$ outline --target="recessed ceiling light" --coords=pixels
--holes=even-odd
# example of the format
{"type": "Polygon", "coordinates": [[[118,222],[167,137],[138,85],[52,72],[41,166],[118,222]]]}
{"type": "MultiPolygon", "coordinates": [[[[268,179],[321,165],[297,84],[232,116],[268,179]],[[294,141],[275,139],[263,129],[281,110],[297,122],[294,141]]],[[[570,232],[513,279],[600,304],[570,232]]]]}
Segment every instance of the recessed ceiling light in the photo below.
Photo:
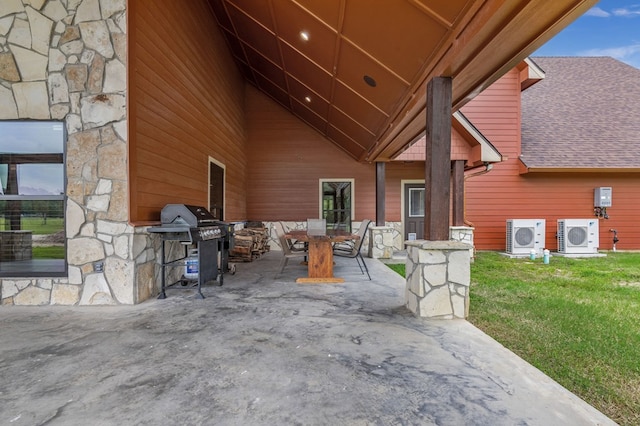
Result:
{"type": "Polygon", "coordinates": [[[364,74],[363,80],[364,78],[365,83],[372,87],[376,87],[377,83],[371,76],[365,75],[364,74]]]}
{"type": "Polygon", "coordinates": [[[311,103],[312,100],[310,96],[305,96],[304,100],[308,103],[311,103]]]}
{"type": "Polygon", "coordinates": [[[310,37],[309,36],[308,32],[304,31],[302,31],[299,33],[301,40],[306,41],[308,41],[310,37]]]}

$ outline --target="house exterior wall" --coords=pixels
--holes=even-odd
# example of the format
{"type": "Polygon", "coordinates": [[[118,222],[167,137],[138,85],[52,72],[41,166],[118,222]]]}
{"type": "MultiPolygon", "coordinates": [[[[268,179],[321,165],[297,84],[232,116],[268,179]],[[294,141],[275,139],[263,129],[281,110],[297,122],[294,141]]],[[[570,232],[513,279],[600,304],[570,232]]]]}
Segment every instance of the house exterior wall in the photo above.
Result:
{"type": "Polygon", "coordinates": [[[522,218],[530,213],[526,210],[528,203],[526,193],[522,193],[519,186],[520,122],[521,117],[520,100],[520,77],[518,71],[515,69],[510,71],[471,101],[462,109],[463,113],[496,148],[503,155],[503,162],[495,163],[491,172],[473,177],[474,172],[468,173],[465,182],[465,224],[474,227],[474,241],[476,249],[505,249],[505,235],[506,219],[517,212],[522,218]]]}
{"type": "Polygon", "coordinates": [[[249,220],[271,221],[278,220],[295,222],[319,216],[319,182],[320,178],[337,179],[355,179],[355,215],[352,220],[375,219],[375,165],[358,163],[305,123],[291,114],[274,101],[251,86],[247,86],[246,95],[247,138],[248,182],[246,195],[247,201],[247,215],[249,220]]]}
{"type": "Polygon", "coordinates": [[[159,220],[162,207],[169,203],[182,203],[208,207],[208,177],[210,157],[225,168],[225,221],[246,220],[246,170],[244,106],[244,82],[232,58],[207,0],[192,0],[184,2],[165,1],[130,1],[130,106],[130,219],[133,224],[159,220]]]}
{"type": "Polygon", "coordinates": [[[133,284],[137,255],[144,257],[147,243],[139,240],[135,229],[128,224],[127,190],[126,51],[126,1],[88,0],[61,2],[7,0],[0,3],[0,106],[0,120],[59,120],[65,123],[67,134],[65,151],[66,173],[66,236],[68,276],[60,278],[5,278],[0,281],[0,300],[4,305],[21,304],[37,305],[52,304],[101,304],[134,303],[139,299],[133,284]]]}
{"type": "Polygon", "coordinates": [[[389,162],[386,166],[385,179],[386,191],[385,198],[386,210],[385,218],[387,222],[403,222],[402,212],[403,214],[402,203],[402,180],[424,181],[425,177],[425,166],[424,161],[417,161],[415,162],[389,162]]]}
{"type": "Polygon", "coordinates": [[[60,120],[66,124],[66,228],[68,277],[8,278],[0,280],[0,298],[3,305],[81,305],[134,304],[156,295],[159,284],[159,239],[147,233],[145,220],[158,220],[161,207],[170,201],[207,205],[209,157],[226,167],[226,220],[246,219],[245,188],[246,167],[243,108],[244,84],[231,58],[207,1],[172,2],[168,1],[85,0],[58,2],[9,0],[0,3],[0,120],[27,119],[60,120]]]}
{"type": "Polygon", "coordinates": [[[579,173],[538,173],[526,175],[492,176],[492,172],[474,179],[473,189],[469,188],[467,194],[473,194],[473,199],[467,199],[467,211],[475,230],[476,249],[505,250],[506,219],[515,218],[541,218],[546,220],[546,230],[545,247],[551,250],[557,250],[556,232],[558,219],[595,219],[593,206],[594,188],[604,186],[612,187],[612,207],[608,208],[609,219],[599,218],[599,238],[601,250],[611,250],[613,246],[613,229],[617,229],[619,241],[615,247],[620,250],[636,250],[640,248],[640,231],[637,226],[638,214],[640,207],[640,188],[638,184],[638,176],[618,173],[579,173]]]}
{"type": "Polygon", "coordinates": [[[542,218],[546,220],[546,249],[557,250],[556,232],[558,219],[576,218],[595,219],[593,208],[594,187],[609,186],[613,188],[613,206],[608,209],[609,219],[599,219],[600,250],[610,250],[613,246],[613,234],[609,229],[616,229],[620,240],[615,248],[623,250],[640,249],[640,231],[637,226],[638,212],[640,208],[640,187],[637,173],[534,173],[520,174],[520,95],[520,81],[516,70],[512,70],[465,106],[462,111],[479,130],[492,142],[505,158],[503,162],[494,164],[493,170],[488,173],[465,179],[465,218],[468,224],[474,227],[474,241],[476,249],[506,250],[506,219],[542,218]]]}

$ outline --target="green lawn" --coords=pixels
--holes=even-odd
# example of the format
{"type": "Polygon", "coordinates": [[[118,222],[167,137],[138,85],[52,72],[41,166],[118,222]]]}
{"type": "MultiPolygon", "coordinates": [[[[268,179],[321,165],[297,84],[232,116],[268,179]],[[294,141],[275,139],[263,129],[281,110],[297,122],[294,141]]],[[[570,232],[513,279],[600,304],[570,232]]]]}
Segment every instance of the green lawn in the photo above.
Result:
{"type": "MultiPolygon", "coordinates": [[[[40,217],[21,217],[21,230],[31,230],[34,235],[52,234],[60,231],[64,229],[64,223],[62,218],[47,218],[46,222],[40,217]]],[[[0,217],[0,229],[5,230],[5,218],[0,217]]]]}
{"type": "Polygon", "coordinates": [[[65,246],[43,246],[41,247],[32,247],[32,257],[35,259],[65,259],[65,246]]]}
{"type": "Polygon", "coordinates": [[[511,259],[494,252],[479,252],[471,267],[470,314],[469,321],[617,422],[622,425],[640,425],[640,253],[608,253],[608,257],[574,259],[555,257],[546,266],[541,260],[511,259]]]}

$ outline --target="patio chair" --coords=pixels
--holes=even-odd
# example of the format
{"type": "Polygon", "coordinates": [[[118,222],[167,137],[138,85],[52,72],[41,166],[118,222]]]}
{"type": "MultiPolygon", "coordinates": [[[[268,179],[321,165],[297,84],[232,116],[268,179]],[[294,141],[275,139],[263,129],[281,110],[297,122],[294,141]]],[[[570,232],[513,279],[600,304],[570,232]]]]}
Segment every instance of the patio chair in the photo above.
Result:
{"type": "Polygon", "coordinates": [[[359,239],[335,244],[333,248],[333,252],[334,256],[338,256],[351,258],[355,258],[362,273],[366,273],[369,279],[371,279],[367,266],[361,253],[361,249],[366,235],[367,230],[371,223],[372,220],[364,219],[361,224],[357,234],[360,238],[359,239]]]}
{"type": "MultiPolygon", "coordinates": [[[[295,252],[298,251],[303,251],[308,252],[308,242],[301,241],[289,239],[286,239],[288,245],[291,251],[295,252]]],[[[287,228],[282,221],[277,222],[282,228],[283,234],[287,234],[287,228]]]]}
{"type": "Polygon", "coordinates": [[[290,240],[285,237],[285,232],[283,224],[279,222],[274,222],[274,225],[278,239],[282,249],[283,256],[280,264],[279,269],[275,276],[276,279],[283,271],[287,264],[289,259],[294,258],[302,258],[306,259],[308,253],[306,249],[294,246],[290,240]]]}

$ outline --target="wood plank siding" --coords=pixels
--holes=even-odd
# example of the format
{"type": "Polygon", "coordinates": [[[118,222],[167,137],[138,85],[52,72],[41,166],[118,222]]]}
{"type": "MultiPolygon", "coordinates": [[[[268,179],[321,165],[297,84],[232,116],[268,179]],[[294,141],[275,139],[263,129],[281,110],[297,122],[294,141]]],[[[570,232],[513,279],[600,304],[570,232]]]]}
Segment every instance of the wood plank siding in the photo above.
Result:
{"type": "Polygon", "coordinates": [[[168,0],[141,1],[129,0],[129,126],[130,220],[133,224],[159,220],[160,209],[167,203],[183,203],[208,206],[209,156],[224,165],[226,171],[225,220],[244,220],[246,216],[245,192],[246,188],[246,165],[243,103],[244,83],[232,59],[207,0],[172,1],[168,0]]]}
{"type": "Polygon", "coordinates": [[[640,187],[637,174],[615,173],[579,173],[555,172],[520,174],[520,82],[517,71],[512,70],[461,110],[479,130],[492,142],[507,160],[503,162],[495,164],[493,170],[481,176],[466,178],[466,222],[475,228],[474,241],[478,249],[505,250],[505,238],[506,220],[513,218],[541,218],[546,220],[546,246],[551,250],[557,250],[556,230],[557,219],[574,218],[593,218],[593,193],[595,187],[608,186],[613,188],[613,206],[608,209],[610,220],[600,219],[600,248],[604,250],[612,248],[613,233],[609,229],[617,229],[620,240],[617,245],[618,249],[638,249],[640,245],[640,229],[637,225],[640,208],[640,187]]]}
{"type": "Polygon", "coordinates": [[[276,220],[297,221],[319,217],[319,182],[320,178],[355,179],[355,213],[354,220],[375,219],[375,165],[355,162],[350,156],[310,127],[291,114],[274,101],[261,93],[251,86],[247,86],[246,108],[248,131],[247,155],[250,166],[248,172],[247,207],[249,220],[270,221],[276,220]]]}
{"type": "Polygon", "coordinates": [[[387,163],[386,172],[386,221],[399,222],[403,220],[402,213],[402,180],[419,180],[424,181],[425,177],[425,168],[423,160],[413,162],[393,162],[387,163]]]}

